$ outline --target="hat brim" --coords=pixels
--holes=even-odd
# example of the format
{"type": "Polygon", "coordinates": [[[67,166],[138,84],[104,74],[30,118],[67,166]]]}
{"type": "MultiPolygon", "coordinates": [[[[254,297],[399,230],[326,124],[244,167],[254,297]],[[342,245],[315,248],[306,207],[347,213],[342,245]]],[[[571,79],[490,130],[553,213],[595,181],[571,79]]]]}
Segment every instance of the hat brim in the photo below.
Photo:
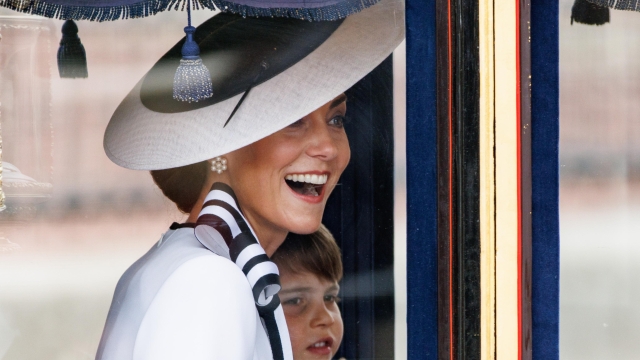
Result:
{"type": "Polygon", "coordinates": [[[252,89],[227,126],[223,126],[242,95],[242,93],[210,106],[178,113],[163,113],[152,111],[143,105],[140,94],[144,78],[139,82],[116,109],[105,131],[104,148],[107,155],[114,163],[126,168],[138,170],[157,170],[185,166],[228,153],[248,145],[280,130],[325,104],[352,86],[382,62],[398,45],[404,37],[404,2],[400,0],[382,0],[377,4],[350,16],[317,48],[301,60],[274,77],[252,89]]]}

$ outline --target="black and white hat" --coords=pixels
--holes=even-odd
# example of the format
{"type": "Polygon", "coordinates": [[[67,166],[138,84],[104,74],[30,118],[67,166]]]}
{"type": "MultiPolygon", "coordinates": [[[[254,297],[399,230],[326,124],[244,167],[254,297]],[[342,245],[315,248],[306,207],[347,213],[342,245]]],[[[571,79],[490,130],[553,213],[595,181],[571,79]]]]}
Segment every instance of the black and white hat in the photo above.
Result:
{"type": "Polygon", "coordinates": [[[397,47],[404,37],[404,0],[382,0],[376,4],[340,20],[311,22],[304,20],[285,18],[254,18],[224,13],[216,15],[198,27],[194,37],[200,48],[200,57],[212,75],[213,97],[196,102],[181,102],[173,99],[172,93],[175,68],[181,57],[182,40],[163,56],[124,99],[111,118],[105,133],[104,148],[108,157],[115,163],[126,168],[141,170],[157,170],[184,166],[219,156],[241,148],[276,132],[312,112],[352,86],[377,66],[397,47]]]}

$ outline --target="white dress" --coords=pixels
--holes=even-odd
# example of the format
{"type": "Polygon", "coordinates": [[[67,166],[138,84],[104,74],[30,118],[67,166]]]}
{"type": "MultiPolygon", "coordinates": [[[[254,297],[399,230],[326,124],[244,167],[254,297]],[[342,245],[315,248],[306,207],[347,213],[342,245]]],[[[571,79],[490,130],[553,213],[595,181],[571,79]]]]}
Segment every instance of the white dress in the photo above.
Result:
{"type": "Polygon", "coordinates": [[[243,359],[273,359],[270,343],[255,306],[252,289],[244,273],[229,259],[215,254],[206,248],[196,239],[193,228],[186,227],[168,231],[153,248],[126,271],[118,282],[96,358],[98,360],[180,360],[243,359]]]}

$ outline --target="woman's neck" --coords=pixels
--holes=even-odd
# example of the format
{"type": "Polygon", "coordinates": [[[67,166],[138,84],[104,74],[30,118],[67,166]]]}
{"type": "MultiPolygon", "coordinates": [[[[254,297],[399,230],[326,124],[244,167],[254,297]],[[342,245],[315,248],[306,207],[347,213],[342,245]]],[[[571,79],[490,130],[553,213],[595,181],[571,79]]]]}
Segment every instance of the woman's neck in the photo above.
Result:
{"type": "Polygon", "coordinates": [[[245,217],[254,231],[262,248],[264,249],[267,256],[271,257],[273,254],[284,241],[288,233],[288,231],[284,229],[274,228],[263,223],[266,223],[258,218],[252,216],[252,213],[248,211],[242,211],[245,217]]]}
{"type": "Polygon", "coordinates": [[[223,183],[228,184],[228,179],[224,176],[217,175],[217,177],[214,172],[209,172],[207,178],[199,196],[196,202],[193,206],[186,221],[187,222],[194,223],[196,222],[201,211],[205,199],[211,190],[214,183],[219,182],[223,183]]]}
{"type": "MultiPolygon", "coordinates": [[[[260,244],[263,248],[268,256],[271,257],[276,250],[284,241],[289,231],[283,229],[274,228],[258,218],[253,216],[250,211],[243,211],[241,204],[238,204],[246,219],[254,231],[260,244]]],[[[215,181],[208,181],[206,186],[203,189],[198,199],[194,205],[185,222],[194,223],[196,222],[201,211],[205,199],[209,193],[215,181]]]]}
{"type": "Polygon", "coordinates": [[[186,218],[186,222],[191,223],[195,223],[197,220],[202,209],[203,203],[204,205],[204,200],[210,191],[211,186],[207,187],[206,186],[198,199],[194,205],[187,219],[186,218]]]}

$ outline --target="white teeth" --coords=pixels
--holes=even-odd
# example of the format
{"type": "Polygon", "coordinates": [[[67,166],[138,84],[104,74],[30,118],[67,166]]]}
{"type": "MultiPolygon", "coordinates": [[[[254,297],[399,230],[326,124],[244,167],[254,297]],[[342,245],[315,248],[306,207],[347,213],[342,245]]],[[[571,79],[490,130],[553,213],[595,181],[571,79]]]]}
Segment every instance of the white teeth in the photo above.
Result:
{"type": "Polygon", "coordinates": [[[319,342],[314,344],[314,345],[312,346],[317,348],[326,346],[326,342],[322,341],[324,342],[319,342]]]}
{"type": "Polygon", "coordinates": [[[308,174],[291,174],[285,176],[285,179],[296,182],[302,182],[314,184],[319,185],[325,184],[327,182],[328,176],[327,174],[322,175],[312,174],[314,175],[308,174]]]}

